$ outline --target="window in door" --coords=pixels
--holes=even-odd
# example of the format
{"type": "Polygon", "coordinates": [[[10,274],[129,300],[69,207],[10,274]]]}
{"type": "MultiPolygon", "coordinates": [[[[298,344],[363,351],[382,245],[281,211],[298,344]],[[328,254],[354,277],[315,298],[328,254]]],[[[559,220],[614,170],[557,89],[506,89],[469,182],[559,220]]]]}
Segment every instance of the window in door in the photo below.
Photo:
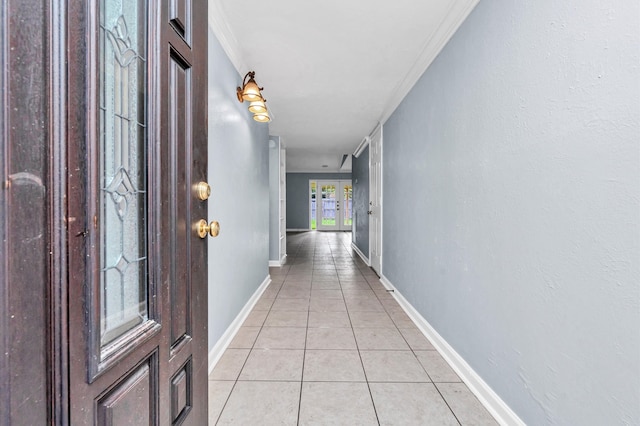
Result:
{"type": "Polygon", "coordinates": [[[310,230],[316,230],[317,228],[316,201],[316,193],[317,185],[316,181],[310,181],[310,230]]]}

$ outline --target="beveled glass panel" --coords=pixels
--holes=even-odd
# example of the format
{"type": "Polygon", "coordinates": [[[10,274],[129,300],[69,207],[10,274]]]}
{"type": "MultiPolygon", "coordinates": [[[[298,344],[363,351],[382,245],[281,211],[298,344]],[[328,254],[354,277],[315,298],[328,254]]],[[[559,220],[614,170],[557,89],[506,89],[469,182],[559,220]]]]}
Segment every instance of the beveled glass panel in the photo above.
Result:
{"type": "Polygon", "coordinates": [[[343,226],[352,226],[352,214],[353,216],[352,207],[353,202],[352,197],[352,186],[349,182],[349,184],[343,184],[343,204],[342,208],[343,214],[343,226]]]}
{"type": "Polygon", "coordinates": [[[100,236],[101,246],[100,269],[100,344],[104,346],[132,328],[148,319],[147,223],[146,128],[147,73],[146,69],[147,35],[147,10],[145,1],[123,0],[103,0],[100,5],[99,52],[99,88],[100,110],[99,116],[100,148],[100,236]]]}

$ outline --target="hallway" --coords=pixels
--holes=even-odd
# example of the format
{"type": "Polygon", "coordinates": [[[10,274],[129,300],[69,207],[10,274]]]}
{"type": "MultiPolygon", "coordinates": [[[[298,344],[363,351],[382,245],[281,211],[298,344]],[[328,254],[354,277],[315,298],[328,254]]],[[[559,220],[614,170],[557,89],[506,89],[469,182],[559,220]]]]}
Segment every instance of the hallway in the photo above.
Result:
{"type": "Polygon", "coordinates": [[[491,416],[434,349],[379,281],[377,276],[351,251],[351,233],[330,233],[309,232],[288,235],[288,261],[286,267],[270,269],[271,282],[209,377],[209,424],[265,425],[269,424],[422,425],[485,425],[496,424],[491,416]]]}

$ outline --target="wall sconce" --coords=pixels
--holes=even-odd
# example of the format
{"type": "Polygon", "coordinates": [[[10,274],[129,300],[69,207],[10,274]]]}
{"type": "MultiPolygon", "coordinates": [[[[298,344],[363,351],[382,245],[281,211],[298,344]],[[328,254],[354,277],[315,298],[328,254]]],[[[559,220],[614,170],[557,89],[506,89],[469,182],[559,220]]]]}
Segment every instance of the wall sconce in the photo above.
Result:
{"type": "Polygon", "coordinates": [[[242,87],[237,87],[237,97],[240,103],[245,101],[250,102],[248,109],[254,114],[254,120],[261,122],[269,122],[271,119],[266,106],[266,100],[262,97],[261,90],[264,89],[259,87],[255,80],[255,71],[250,71],[244,76],[242,87]]]}

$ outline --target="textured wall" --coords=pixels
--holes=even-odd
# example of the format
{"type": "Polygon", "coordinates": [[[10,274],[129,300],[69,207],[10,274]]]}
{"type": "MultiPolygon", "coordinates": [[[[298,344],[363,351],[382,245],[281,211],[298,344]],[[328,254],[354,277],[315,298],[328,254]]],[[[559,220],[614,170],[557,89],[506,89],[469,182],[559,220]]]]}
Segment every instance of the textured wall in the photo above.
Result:
{"type": "Polygon", "coordinates": [[[369,209],[369,147],[367,147],[357,159],[354,155],[352,162],[353,205],[353,210],[355,217],[355,232],[353,236],[353,240],[355,244],[365,256],[369,256],[369,216],[367,212],[369,209]]]}
{"type": "Polygon", "coordinates": [[[383,270],[388,279],[527,424],[587,425],[640,424],[640,56],[640,9],[637,1],[543,0],[536,2],[481,1],[476,8],[384,126],[384,225],[383,270]]]}
{"type": "Polygon", "coordinates": [[[218,220],[221,225],[220,235],[214,239],[209,239],[209,348],[212,348],[268,274],[269,231],[268,126],[254,121],[244,104],[238,103],[234,88],[241,83],[241,78],[227,57],[213,33],[209,27],[209,85],[208,89],[209,127],[209,163],[208,178],[213,190],[209,203],[209,220],[218,220]]]}
{"type": "Polygon", "coordinates": [[[286,212],[287,229],[309,229],[309,180],[351,180],[351,173],[286,173],[287,203],[286,212]]]}

